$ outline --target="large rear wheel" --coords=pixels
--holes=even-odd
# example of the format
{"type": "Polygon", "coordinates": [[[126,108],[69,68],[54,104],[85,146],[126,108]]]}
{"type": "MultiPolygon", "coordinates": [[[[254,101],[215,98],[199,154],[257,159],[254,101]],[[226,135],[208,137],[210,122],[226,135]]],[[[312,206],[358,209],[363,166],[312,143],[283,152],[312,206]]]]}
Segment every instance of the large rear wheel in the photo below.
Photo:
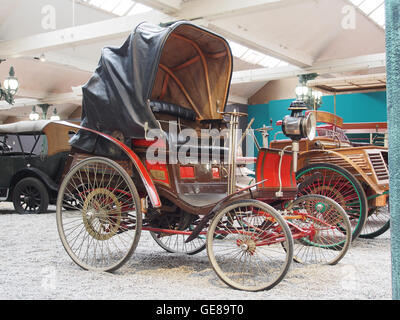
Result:
{"type": "Polygon", "coordinates": [[[100,271],[112,271],[122,266],[133,253],[139,241],[142,224],[142,218],[139,198],[132,180],[123,168],[113,160],[99,157],[92,157],[84,160],[75,165],[68,173],[61,184],[57,201],[57,210],[56,214],[58,231],[63,245],[67,252],[74,262],[84,269],[100,271]]]}

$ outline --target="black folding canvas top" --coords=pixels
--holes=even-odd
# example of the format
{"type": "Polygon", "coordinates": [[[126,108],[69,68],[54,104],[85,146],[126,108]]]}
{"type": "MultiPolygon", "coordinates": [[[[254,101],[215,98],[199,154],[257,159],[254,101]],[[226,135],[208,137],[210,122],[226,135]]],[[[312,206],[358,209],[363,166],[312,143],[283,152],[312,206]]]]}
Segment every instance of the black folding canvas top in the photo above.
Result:
{"type": "MultiPolygon", "coordinates": [[[[82,117],[81,126],[112,135],[117,131],[122,134],[125,140],[132,138],[144,138],[145,122],[150,130],[159,126],[154,114],[148,104],[147,100],[176,104],[195,113],[197,121],[218,119],[222,116],[217,112],[217,108],[222,111],[226,104],[232,72],[232,55],[227,41],[218,35],[187,22],[178,22],[168,27],[161,27],[146,23],[139,24],[120,48],[110,47],[103,48],[99,64],[89,81],[83,86],[82,117]]],[[[97,135],[81,130],[70,140],[73,146],[92,153],[96,147],[97,135]]]]}

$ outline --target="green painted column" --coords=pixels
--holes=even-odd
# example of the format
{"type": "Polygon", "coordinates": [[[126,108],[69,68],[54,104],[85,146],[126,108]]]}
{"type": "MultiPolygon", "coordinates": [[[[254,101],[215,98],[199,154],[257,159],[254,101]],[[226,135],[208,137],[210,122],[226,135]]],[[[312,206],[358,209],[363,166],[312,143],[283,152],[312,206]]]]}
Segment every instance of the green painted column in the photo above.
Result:
{"type": "Polygon", "coordinates": [[[400,300],[400,121],[398,121],[400,114],[400,0],[385,0],[386,14],[386,46],[387,92],[388,123],[389,139],[389,157],[390,179],[390,186],[391,238],[392,281],[392,298],[396,300],[400,300]]]}

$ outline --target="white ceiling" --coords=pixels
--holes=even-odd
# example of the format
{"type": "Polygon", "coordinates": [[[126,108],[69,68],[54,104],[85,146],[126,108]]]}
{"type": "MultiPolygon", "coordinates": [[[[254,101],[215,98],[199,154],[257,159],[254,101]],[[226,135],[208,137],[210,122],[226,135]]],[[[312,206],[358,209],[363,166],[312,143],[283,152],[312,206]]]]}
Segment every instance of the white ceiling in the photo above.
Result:
{"type": "MultiPolygon", "coordinates": [[[[323,78],[360,74],[385,72],[385,30],[356,6],[353,11],[347,11],[352,4],[350,0],[154,0],[136,1],[155,9],[137,14],[131,10],[131,16],[120,16],[93,6],[106,2],[102,0],[75,1],[69,0],[1,0],[0,23],[0,57],[8,60],[0,64],[0,81],[6,77],[10,66],[14,66],[20,85],[15,107],[11,108],[4,101],[0,101],[0,121],[7,121],[7,117],[26,117],[34,104],[49,100],[54,104],[63,118],[68,118],[80,104],[80,97],[73,97],[71,87],[79,87],[89,79],[96,65],[103,47],[111,45],[120,46],[134,26],[145,19],[156,23],[192,18],[194,23],[206,27],[255,52],[277,59],[277,65],[271,68],[246,62],[236,57],[234,61],[234,73],[230,93],[232,102],[245,102],[269,81],[309,72],[319,72],[323,78]],[[46,29],[49,15],[54,14],[55,29],[46,29]],[[354,17],[354,24],[349,28],[343,23],[354,17]],[[46,62],[36,60],[41,54],[45,54],[46,62]]],[[[108,5],[112,2],[124,2],[128,9],[130,0],[108,0],[108,5]]],[[[361,0],[354,4],[362,6],[361,0]]],[[[380,2],[382,0],[366,0],[380,2]]]]}

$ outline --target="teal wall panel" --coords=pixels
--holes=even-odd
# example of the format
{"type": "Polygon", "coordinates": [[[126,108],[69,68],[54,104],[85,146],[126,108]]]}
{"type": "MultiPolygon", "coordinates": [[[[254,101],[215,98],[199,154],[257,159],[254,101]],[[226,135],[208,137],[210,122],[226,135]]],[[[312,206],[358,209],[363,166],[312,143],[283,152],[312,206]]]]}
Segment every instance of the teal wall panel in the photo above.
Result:
{"type": "MultiPolygon", "coordinates": [[[[344,119],[344,122],[387,122],[386,90],[378,92],[336,95],[336,113],[344,119]]],[[[284,116],[290,114],[289,107],[291,103],[294,99],[287,99],[283,100],[275,100],[271,101],[267,104],[248,105],[248,116],[249,122],[252,118],[256,118],[252,126],[253,129],[262,127],[264,125],[270,125],[270,118],[273,122],[273,129],[270,133],[270,141],[274,137],[277,132],[281,131],[281,127],[276,125],[277,120],[282,120],[284,116]]],[[[334,96],[324,96],[322,106],[319,110],[334,113],[334,96]]],[[[261,134],[256,133],[257,140],[262,143],[261,134]]],[[[285,139],[284,134],[280,134],[275,138],[280,139],[285,139]]]]}
{"type": "MultiPolygon", "coordinates": [[[[344,122],[387,122],[386,91],[376,92],[356,94],[336,95],[336,113],[344,119],[344,122]]],[[[319,110],[331,112],[334,112],[334,96],[323,96],[323,105],[319,110]]]]}

